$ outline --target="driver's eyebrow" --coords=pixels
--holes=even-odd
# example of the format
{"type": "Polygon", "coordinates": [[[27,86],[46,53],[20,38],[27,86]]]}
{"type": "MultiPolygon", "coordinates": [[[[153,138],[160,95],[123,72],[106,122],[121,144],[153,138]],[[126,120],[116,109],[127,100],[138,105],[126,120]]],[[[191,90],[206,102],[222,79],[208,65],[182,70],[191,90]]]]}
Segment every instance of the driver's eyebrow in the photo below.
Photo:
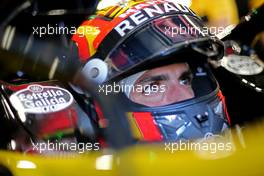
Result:
{"type": "Polygon", "coordinates": [[[184,79],[186,77],[190,77],[192,79],[193,78],[193,74],[191,70],[187,70],[185,71],[180,75],[179,79],[184,79]]]}
{"type": "Polygon", "coordinates": [[[138,84],[146,83],[156,81],[162,81],[169,80],[169,76],[167,75],[156,75],[154,76],[145,76],[147,77],[140,79],[142,80],[139,80],[138,84]]]}

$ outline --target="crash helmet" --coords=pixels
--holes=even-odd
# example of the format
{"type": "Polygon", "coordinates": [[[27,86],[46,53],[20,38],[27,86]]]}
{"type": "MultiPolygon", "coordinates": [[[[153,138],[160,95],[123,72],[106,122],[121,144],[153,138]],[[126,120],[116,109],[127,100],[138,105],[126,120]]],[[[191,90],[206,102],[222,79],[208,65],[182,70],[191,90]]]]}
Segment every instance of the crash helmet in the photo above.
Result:
{"type": "MultiPolygon", "coordinates": [[[[217,82],[210,69],[209,60],[217,60],[223,58],[224,48],[222,42],[205,27],[200,19],[192,10],[185,6],[168,0],[152,1],[131,1],[106,8],[97,12],[97,14],[89,17],[78,29],[77,34],[72,37],[78,48],[80,61],[84,64],[83,70],[89,79],[102,88],[111,87],[111,91],[104,89],[100,92],[105,94],[112,92],[119,98],[120,110],[125,111],[133,135],[136,140],[145,141],[169,141],[190,140],[219,134],[228,129],[230,123],[224,99],[217,82]]],[[[99,123],[103,118],[99,108],[96,104],[96,110],[99,115],[99,123]]]]}

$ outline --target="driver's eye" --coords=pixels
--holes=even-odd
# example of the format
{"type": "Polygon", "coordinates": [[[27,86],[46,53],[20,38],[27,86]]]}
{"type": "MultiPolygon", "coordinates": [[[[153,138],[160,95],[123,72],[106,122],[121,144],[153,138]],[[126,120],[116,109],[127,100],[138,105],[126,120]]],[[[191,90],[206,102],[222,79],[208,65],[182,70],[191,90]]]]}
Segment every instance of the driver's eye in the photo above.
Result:
{"type": "Polygon", "coordinates": [[[179,79],[179,83],[182,85],[186,86],[190,86],[192,83],[193,77],[192,73],[187,72],[189,73],[184,73],[179,79]]]}
{"type": "Polygon", "coordinates": [[[150,88],[157,86],[161,85],[160,84],[160,82],[158,81],[154,81],[150,83],[149,82],[149,87],[152,87],[150,88]]]}

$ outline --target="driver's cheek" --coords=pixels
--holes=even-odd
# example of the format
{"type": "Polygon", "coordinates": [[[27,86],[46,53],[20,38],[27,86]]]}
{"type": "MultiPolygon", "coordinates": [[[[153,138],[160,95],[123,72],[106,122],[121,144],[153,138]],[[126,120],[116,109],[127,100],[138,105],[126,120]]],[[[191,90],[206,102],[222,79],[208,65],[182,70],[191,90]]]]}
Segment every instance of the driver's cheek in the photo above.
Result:
{"type": "Polygon", "coordinates": [[[179,102],[193,98],[194,98],[194,93],[191,86],[187,85],[186,85],[175,84],[168,87],[164,96],[164,100],[163,103],[168,104],[179,102]]]}
{"type": "Polygon", "coordinates": [[[166,89],[164,92],[157,92],[148,94],[144,94],[139,92],[132,92],[130,98],[133,102],[134,102],[148,106],[152,106],[150,107],[164,105],[166,93],[166,89]]]}

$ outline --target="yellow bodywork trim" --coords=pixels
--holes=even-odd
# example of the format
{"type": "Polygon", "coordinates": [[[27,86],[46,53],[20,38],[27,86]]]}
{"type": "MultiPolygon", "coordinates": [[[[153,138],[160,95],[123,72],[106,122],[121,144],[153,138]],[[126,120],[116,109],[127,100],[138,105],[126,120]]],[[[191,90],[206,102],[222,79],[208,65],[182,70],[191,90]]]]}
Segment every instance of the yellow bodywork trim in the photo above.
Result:
{"type": "Polygon", "coordinates": [[[235,0],[220,0],[216,1],[212,0],[193,0],[192,2],[191,9],[200,16],[206,16],[208,17],[210,26],[214,26],[218,27],[222,24],[225,26],[233,24],[237,24],[239,21],[237,6],[236,5],[235,0]]]}
{"type": "Polygon", "coordinates": [[[257,8],[263,4],[264,4],[264,0],[250,0],[249,2],[250,6],[252,9],[257,8]]]}
{"type": "MultiPolygon", "coordinates": [[[[104,175],[111,175],[115,176],[128,175],[146,176],[150,175],[154,176],[165,175],[208,176],[214,175],[217,176],[232,176],[236,175],[243,176],[259,176],[264,175],[264,170],[263,166],[264,160],[264,152],[263,148],[264,144],[264,125],[259,123],[253,127],[245,127],[243,130],[243,138],[241,134],[231,140],[235,146],[234,150],[222,153],[224,151],[213,153],[201,153],[198,151],[184,150],[176,150],[172,151],[172,145],[170,145],[170,150],[165,146],[170,143],[152,144],[144,144],[136,145],[121,151],[113,152],[113,159],[110,170],[100,170],[97,166],[103,167],[106,162],[102,160],[98,163],[99,159],[106,153],[105,151],[86,153],[88,154],[72,155],[59,154],[56,156],[40,156],[27,154],[23,154],[12,152],[0,151],[0,165],[4,166],[11,170],[12,174],[15,176],[65,176],[72,175],[76,176],[87,175],[95,176],[104,175]],[[27,169],[17,168],[19,161],[28,161],[36,168],[27,169]],[[246,145],[241,145],[241,139],[245,142],[246,145]]],[[[233,129],[233,134],[239,130],[233,129]]]]}

